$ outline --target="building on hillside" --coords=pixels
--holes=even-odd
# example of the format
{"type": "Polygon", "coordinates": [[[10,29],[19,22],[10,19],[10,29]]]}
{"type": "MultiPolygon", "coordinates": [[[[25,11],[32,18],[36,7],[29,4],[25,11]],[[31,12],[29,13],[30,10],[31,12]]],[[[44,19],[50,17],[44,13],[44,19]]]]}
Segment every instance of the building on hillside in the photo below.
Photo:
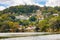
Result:
{"type": "Polygon", "coordinates": [[[30,18],[28,16],[18,15],[20,16],[16,16],[15,15],[16,19],[28,20],[30,18]]]}
{"type": "Polygon", "coordinates": [[[44,18],[44,16],[43,16],[41,11],[39,10],[38,9],[36,13],[38,20],[43,20],[44,18]]]}
{"type": "Polygon", "coordinates": [[[41,11],[39,10],[37,10],[36,13],[32,14],[32,16],[36,16],[38,20],[43,20],[44,18],[44,16],[43,16],[41,11]]]}
{"type": "Polygon", "coordinates": [[[34,31],[36,27],[37,26],[30,26],[26,28],[26,31],[29,32],[34,32],[34,31]]]}
{"type": "Polygon", "coordinates": [[[55,14],[57,13],[53,14],[53,16],[59,16],[59,14],[55,14]]]}

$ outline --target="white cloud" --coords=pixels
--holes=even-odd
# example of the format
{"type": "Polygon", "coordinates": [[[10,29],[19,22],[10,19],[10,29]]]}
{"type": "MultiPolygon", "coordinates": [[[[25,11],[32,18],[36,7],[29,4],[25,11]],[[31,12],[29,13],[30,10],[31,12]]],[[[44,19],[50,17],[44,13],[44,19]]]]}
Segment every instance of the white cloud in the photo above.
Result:
{"type": "Polygon", "coordinates": [[[0,6],[0,11],[4,10],[6,8],[4,6],[0,6]]]}
{"type": "MultiPolygon", "coordinates": [[[[22,5],[26,5],[24,4],[31,5],[39,5],[40,7],[40,4],[34,2],[36,1],[33,0],[11,0],[10,2],[10,6],[22,5]]],[[[43,5],[41,5],[41,6],[42,6],[43,5]]]]}
{"type": "Polygon", "coordinates": [[[46,6],[52,6],[52,7],[56,6],[60,6],[60,0],[49,0],[46,2],[46,6]]]}
{"type": "Polygon", "coordinates": [[[10,0],[0,0],[0,2],[5,2],[10,0]]]}
{"type": "MultiPolygon", "coordinates": [[[[9,5],[7,7],[13,6],[20,5],[26,5],[24,4],[31,5],[35,5],[44,6],[42,5],[41,5],[38,3],[35,2],[40,0],[0,0],[0,3],[5,5],[9,5]]],[[[7,8],[3,6],[2,6],[1,5],[1,10],[7,8]]]]}
{"type": "MultiPolygon", "coordinates": [[[[1,3],[11,6],[22,5],[26,5],[24,4],[31,5],[37,5],[38,3],[34,3],[38,0],[0,0],[0,4],[1,3]]],[[[41,4],[39,4],[39,5],[40,5],[41,4]]]]}
{"type": "Polygon", "coordinates": [[[8,5],[7,7],[19,5],[26,5],[24,4],[31,5],[35,5],[44,6],[38,3],[42,1],[46,2],[46,4],[44,5],[49,6],[60,6],[60,0],[0,0],[0,3],[8,5]]]}

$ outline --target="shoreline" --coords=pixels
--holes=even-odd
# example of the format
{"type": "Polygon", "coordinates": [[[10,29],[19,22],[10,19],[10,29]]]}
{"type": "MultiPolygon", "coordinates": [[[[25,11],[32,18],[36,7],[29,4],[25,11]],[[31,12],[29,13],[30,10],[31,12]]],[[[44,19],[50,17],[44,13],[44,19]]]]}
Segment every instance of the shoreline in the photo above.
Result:
{"type": "Polygon", "coordinates": [[[0,33],[0,39],[9,38],[21,37],[25,37],[34,36],[39,36],[50,35],[60,34],[60,33],[55,32],[51,33],[53,32],[36,32],[32,33],[31,32],[27,33],[0,33]]]}

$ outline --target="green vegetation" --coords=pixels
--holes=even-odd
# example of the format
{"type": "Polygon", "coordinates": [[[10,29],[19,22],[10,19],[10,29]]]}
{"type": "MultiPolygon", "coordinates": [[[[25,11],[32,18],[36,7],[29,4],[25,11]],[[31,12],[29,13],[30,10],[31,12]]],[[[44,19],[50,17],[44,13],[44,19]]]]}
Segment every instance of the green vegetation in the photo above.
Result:
{"type": "Polygon", "coordinates": [[[13,6],[2,11],[4,12],[1,13],[10,13],[13,14],[11,13],[20,14],[26,14],[35,13],[37,9],[38,11],[39,7],[40,6],[28,5],[22,5],[18,6],[13,6]]]}
{"type": "Polygon", "coordinates": [[[34,16],[33,16],[28,19],[31,21],[36,21],[38,19],[34,16]]]}
{"type": "MultiPolygon", "coordinates": [[[[11,7],[4,10],[3,11],[0,11],[0,32],[60,32],[60,7],[46,7],[45,5],[44,7],[35,6],[35,5],[20,5],[20,6],[13,6],[13,7],[11,7]],[[19,15],[23,15],[24,17],[26,17],[26,18],[24,18],[25,20],[21,19],[23,17],[19,18],[20,16],[19,15]],[[37,12],[37,10],[40,10],[42,13],[38,15],[38,13],[36,13],[37,12]],[[15,17],[18,16],[18,18],[15,17]],[[44,19],[41,19],[43,17],[44,19]],[[35,16],[34,14],[36,14],[35,16]],[[28,17],[28,19],[26,19],[28,17]],[[53,14],[55,14],[53,15],[53,14]],[[39,16],[39,15],[41,15],[39,16]],[[26,16],[27,16],[27,17],[26,16]]],[[[40,12],[39,12],[40,13],[40,12]]]]}

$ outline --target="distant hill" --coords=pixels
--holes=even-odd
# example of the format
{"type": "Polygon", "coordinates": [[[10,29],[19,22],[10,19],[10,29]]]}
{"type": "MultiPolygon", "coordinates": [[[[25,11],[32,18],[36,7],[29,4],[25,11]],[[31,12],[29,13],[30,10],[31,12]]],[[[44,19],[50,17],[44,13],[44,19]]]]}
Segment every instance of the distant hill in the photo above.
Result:
{"type": "Polygon", "coordinates": [[[40,10],[41,11],[43,15],[49,14],[50,12],[50,14],[57,13],[59,14],[60,12],[60,7],[45,7],[47,6],[42,7],[35,5],[20,5],[16,6],[12,6],[8,8],[7,8],[1,12],[0,10],[0,13],[6,13],[10,14],[8,13],[14,14],[12,13],[20,15],[18,14],[29,14],[29,15],[36,12],[38,10],[40,10]]]}
{"type": "Polygon", "coordinates": [[[40,7],[35,5],[22,5],[18,6],[12,6],[4,10],[3,9],[3,13],[19,13],[17,14],[26,13],[24,14],[31,13],[35,13],[36,11],[36,10],[40,9],[40,7]]]}

